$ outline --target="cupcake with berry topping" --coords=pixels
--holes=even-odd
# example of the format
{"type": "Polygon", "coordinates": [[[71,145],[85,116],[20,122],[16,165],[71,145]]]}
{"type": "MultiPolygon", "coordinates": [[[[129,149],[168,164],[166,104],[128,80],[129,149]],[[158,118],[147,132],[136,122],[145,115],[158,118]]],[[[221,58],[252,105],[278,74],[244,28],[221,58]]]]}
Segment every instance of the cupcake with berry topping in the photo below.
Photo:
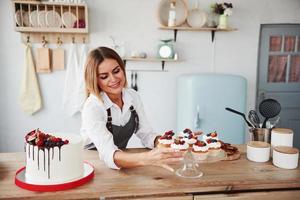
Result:
{"type": "Polygon", "coordinates": [[[194,144],[193,145],[192,153],[193,155],[195,160],[201,161],[206,159],[207,158],[209,153],[208,152],[209,148],[207,144],[203,141],[197,140],[198,141],[194,144]]]}
{"type": "Polygon", "coordinates": [[[209,139],[206,140],[206,143],[209,148],[209,154],[212,156],[217,156],[221,151],[221,145],[220,141],[217,141],[219,140],[209,138],[209,139]]]}
{"type": "Polygon", "coordinates": [[[164,133],[165,134],[161,136],[158,140],[158,145],[156,146],[161,147],[171,147],[169,146],[173,143],[175,136],[174,137],[175,133],[171,130],[172,131],[168,131],[164,133]]]}
{"type": "Polygon", "coordinates": [[[203,140],[206,141],[208,139],[213,139],[218,140],[218,135],[216,131],[209,133],[205,135],[203,135],[203,140]]]}
{"type": "Polygon", "coordinates": [[[189,147],[189,144],[188,144],[183,140],[179,138],[177,138],[177,140],[176,138],[172,144],[171,143],[171,148],[181,151],[187,151],[189,147]]]}

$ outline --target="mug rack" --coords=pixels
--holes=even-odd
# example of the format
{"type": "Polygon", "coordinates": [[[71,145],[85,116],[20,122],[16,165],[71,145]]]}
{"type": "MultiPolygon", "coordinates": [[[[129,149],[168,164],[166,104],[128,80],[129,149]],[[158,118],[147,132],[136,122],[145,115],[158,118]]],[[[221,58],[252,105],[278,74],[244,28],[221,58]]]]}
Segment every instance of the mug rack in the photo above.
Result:
{"type": "Polygon", "coordinates": [[[45,2],[35,1],[13,0],[14,23],[14,27],[17,32],[21,32],[21,39],[24,43],[28,41],[35,43],[40,43],[43,37],[48,43],[55,43],[59,40],[63,43],[84,43],[89,41],[88,28],[88,9],[87,4],[83,3],[75,3],[45,2]]]}

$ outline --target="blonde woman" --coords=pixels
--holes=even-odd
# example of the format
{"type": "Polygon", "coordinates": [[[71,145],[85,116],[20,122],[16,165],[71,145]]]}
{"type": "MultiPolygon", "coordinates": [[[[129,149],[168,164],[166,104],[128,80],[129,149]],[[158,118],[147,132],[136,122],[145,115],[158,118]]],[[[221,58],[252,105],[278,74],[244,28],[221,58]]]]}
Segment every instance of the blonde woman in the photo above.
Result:
{"type": "Polygon", "coordinates": [[[81,133],[86,139],[86,148],[97,148],[100,158],[104,161],[107,166],[114,169],[129,168],[148,165],[168,166],[165,164],[177,162],[182,159],[182,153],[176,152],[170,148],[154,148],[158,134],[154,133],[146,118],[141,100],[138,94],[135,90],[127,88],[127,80],[123,61],[115,51],[106,47],[100,47],[91,51],[88,57],[85,70],[85,78],[87,97],[82,110],[82,122],[81,133]],[[126,147],[129,140],[134,133],[140,138],[145,147],[152,149],[150,151],[138,153],[130,153],[121,150],[126,147]]]}

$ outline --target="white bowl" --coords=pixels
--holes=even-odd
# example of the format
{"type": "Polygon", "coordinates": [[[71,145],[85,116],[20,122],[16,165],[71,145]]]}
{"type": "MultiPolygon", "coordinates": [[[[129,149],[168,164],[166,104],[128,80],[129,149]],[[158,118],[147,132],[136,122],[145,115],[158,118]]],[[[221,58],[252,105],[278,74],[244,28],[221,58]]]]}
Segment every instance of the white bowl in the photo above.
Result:
{"type": "Polygon", "coordinates": [[[196,28],[200,28],[204,26],[206,24],[207,20],[207,16],[206,12],[201,10],[202,9],[191,9],[193,10],[189,10],[187,18],[187,24],[191,27],[196,28]]]}

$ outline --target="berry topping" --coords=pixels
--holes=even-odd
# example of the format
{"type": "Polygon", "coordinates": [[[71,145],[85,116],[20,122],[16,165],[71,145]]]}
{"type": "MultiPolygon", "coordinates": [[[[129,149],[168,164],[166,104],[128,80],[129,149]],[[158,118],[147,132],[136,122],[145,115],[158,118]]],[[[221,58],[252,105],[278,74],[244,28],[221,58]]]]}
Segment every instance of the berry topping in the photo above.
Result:
{"type": "Polygon", "coordinates": [[[198,141],[194,144],[197,146],[201,147],[206,146],[206,143],[202,141],[196,140],[198,141]]]}
{"type": "Polygon", "coordinates": [[[219,142],[215,139],[211,139],[211,143],[214,143],[219,142]]]}
{"type": "Polygon", "coordinates": [[[210,144],[212,141],[212,139],[208,139],[206,140],[207,144],[210,144]]]}
{"type": "Polygon", "coordinates": [[[176,134],[171,130],[166,132],[165,131],[164,135],[169,135],[174,136],[176,134]]]}
{"type": "Polygon", "coordinates": [[[209,136],[213,137],[217,137],[217,132],[216,131],[209,134],[211,135],[209,136]]]}
{"type": "Polygon", "coordinates": [[[185,143],[185,141],[184,140],[176,139],[175,138],[174,143],[177,145],[184,145],[185,143]]]}
{"type": "Polygon", "coordinates": [[[183,131],[183,133],[187,133],[191,134],[192,132],[189,128],[185,128],[183,131]]]}
{"type": "Polygon", "coordinates": [[[48,148],[57,146],[59,147],[65,144],[68,144],[69,142],[68,140],[64,140],[63,142],[62,138],[56,137],[49,134],[44,133],[38,129],[37,129],[28,133],[25,137],[26,142],[30,143],[29,144],[38,146],[40,148],[48,148]]]}

